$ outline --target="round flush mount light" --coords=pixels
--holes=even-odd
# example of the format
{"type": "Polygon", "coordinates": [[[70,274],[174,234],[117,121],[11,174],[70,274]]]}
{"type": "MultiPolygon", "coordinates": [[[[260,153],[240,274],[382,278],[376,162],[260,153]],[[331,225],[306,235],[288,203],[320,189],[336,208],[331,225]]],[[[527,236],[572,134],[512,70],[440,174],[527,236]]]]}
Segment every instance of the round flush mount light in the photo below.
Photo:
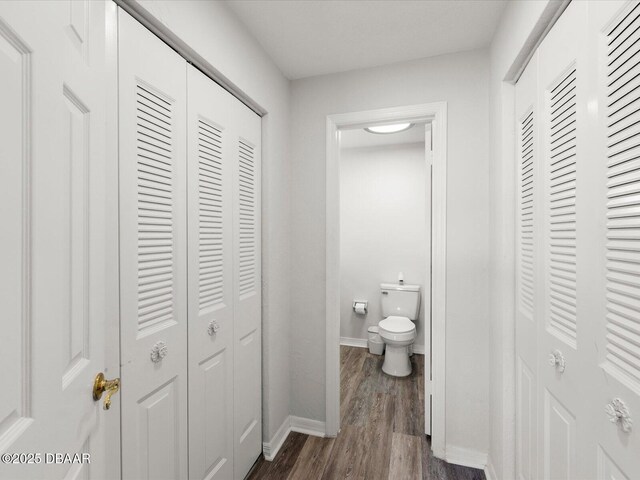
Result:
{"type": "Polygon", "coordinates": [[[397,124],[367,127],[364,129],[368,132],[378,134],[389,134],[396,133],[407,130],[414,125],[411,123],[399,123],[397,124]]]}

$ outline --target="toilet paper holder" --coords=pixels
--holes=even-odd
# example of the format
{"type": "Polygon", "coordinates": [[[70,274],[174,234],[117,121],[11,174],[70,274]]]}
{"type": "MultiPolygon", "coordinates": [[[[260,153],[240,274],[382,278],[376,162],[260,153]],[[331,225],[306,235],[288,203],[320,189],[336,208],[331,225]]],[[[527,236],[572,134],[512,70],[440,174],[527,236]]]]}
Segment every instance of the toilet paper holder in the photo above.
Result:
{"type": "Polygon", "coordinates": [[[368,301],[364,300],[354,300],[353,303],[353,310],[358,314],[366,314],[368,310],[368,301]],[[365,311],[359,310],[361,309],[356,307],[363,307],[365,311]]]}

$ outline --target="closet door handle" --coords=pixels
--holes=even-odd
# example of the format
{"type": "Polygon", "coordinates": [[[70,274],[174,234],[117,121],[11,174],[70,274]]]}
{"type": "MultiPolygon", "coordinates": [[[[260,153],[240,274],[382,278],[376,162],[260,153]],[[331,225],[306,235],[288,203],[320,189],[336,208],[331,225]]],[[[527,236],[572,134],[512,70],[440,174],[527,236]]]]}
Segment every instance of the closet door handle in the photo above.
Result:
{"type": "Polygon", "coordinates": [[[630,412],[627,406],[620,398],[614,398],[610,403],[606,405],[605,410],[611,422],[616,424],[626,433],[631,431],[633,423],[630,412]]]}
{"type": "Polygon", "coordinates": [[[158,363],[167,355],[168,351],[168,347],[164,341],[157,341],[152,348],[150,355],[150,358],[153,363],[158,363]]]}
{"type": "Polygon", "coordinates": [[[561,351],[555,350],[549,354],[549,364],[557,369],[561,373],[565,372],[566,364],[565,359],[561,351]]]}
{"type": "Polygon", "coordinates": [[[214,320],[211,320],[208,326],[208,330],[207,330],[209,335],[212,336],[217,333],[220,329],[220,325],[214,320]]]}

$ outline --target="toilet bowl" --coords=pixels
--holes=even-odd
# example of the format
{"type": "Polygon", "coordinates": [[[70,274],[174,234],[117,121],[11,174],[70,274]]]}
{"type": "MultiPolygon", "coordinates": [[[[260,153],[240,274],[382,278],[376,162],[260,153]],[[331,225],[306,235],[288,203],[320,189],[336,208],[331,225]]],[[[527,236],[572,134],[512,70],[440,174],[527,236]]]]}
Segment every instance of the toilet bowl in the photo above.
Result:
{"type": "Polygon", "coordinates": [[[408,347],[415,342],[416,334],[416,329],[415,325],[408,317],[400,316],[389,316],[379,322],[379,333],[386,346],[385,353],[385,357],[382,368],[383,372],[389,375],[401,377],[409,375],[411,370],[408,347]]]}

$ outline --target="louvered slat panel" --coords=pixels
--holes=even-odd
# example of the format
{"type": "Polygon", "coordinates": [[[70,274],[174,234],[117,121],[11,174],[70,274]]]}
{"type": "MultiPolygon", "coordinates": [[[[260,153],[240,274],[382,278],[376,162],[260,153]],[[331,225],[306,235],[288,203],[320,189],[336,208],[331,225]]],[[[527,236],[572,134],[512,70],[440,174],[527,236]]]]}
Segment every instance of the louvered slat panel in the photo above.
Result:
{"type": "Polygon", "coordinates": [[[607,82],[607,304],[607,359],[612,365],[636,381],[640,381],[640,69],[640,5],[637,5],[614,26],[608,35],[607,82]]]}
{"type": "Polygon", "coordinates": [[[136,140],[137,147],[138,209],[138,327],[141,331],[173,319],[173,156],[171,131],[172,127],[172,104],[145,86],[137,85],[136,94],[137,129],[136,140]]]}
{"type": "Polygon", "coordinates": [[[531,319],[533,314],[534,276],[533,262],[534,256],[533,230],[534,226],[534,182],[535,178],[534,151],[534,117],[532,111],[525,116],[520,125],[520,233],[520,287],[519,291],[521,308],[531,319]]]}
{"type": "Polygon", "coordinates": [[[548,278],[549,325],[564,337],[569,339],[571,344],[575,344],[577,336],[576,295],[576,176],[577,172],[576,141],[577,136],[576,119],[576,69],[572,68],[548,93],[548,114],[550,128],[548,149],[549,155],[548,173],[549,177],[548,208],[549,235],[548,242],[549,261],[548,278]]]}
{"type": "Polygon", "coordinates": [[[209,122],[198,120],[198,163],[199,221],[199,305],[200,311],[213,307],[223,301],[223,234],[223,202],[222,179],[223,174],[222,153],[222,131],[209,122]]]}
{"type": "Polygon", "coordinates": [[[256,271],[256,212],[254,147],[240,139],[239,144],[239,161],[238,174],[239,188],[238,192],[239,198],[239,255],[238,286],[240,295],[245,295],[255,291],[256,271]]]}

